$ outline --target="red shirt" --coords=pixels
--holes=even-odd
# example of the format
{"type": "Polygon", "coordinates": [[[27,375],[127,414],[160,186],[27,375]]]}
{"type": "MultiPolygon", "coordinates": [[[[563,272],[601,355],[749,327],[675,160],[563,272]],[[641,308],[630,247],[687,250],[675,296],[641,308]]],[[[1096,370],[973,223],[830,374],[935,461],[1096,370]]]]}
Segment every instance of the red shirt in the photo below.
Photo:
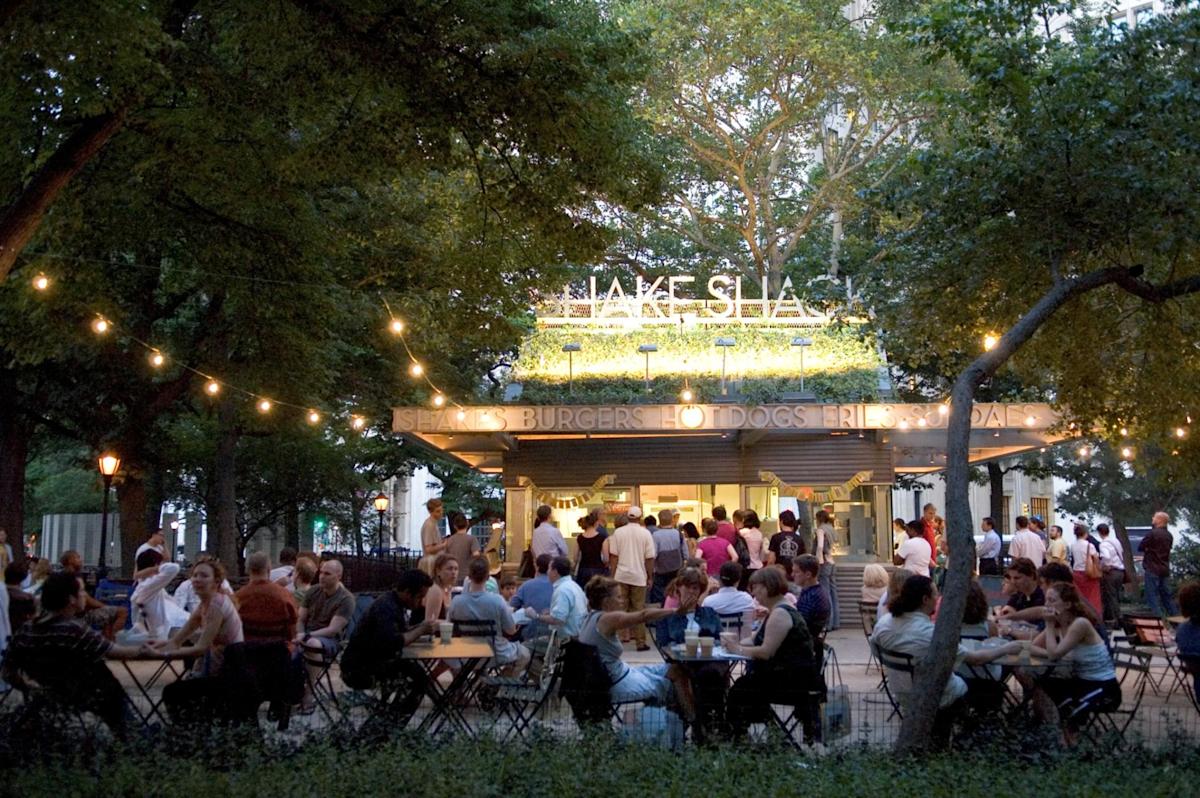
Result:
{"type": "Polygon", "coordinates": [[[238,603],[238,612],[243,624],[243,635],[246,640],[282,640],[289,641],[295,636],[298,617],[298,610],[291,593],[284,587],[272,582],[252,582],[237,591],[235,595],[238,603]]]}
{"type": "Polygon", "coordinates": [[[732,522],[725,520],[718,522],[718,526],[716,536],[724,540],[730,545],[734,545],[737,537],[737,532],[732,522]]]}
{"type": "Polygon", "coordinates": [[[936,529],[934,521],[922,519],[924,530],[924,539],[929,543],[931,552],[931,565],[936,565],[937,550],[936,539],[936,529]]]}
{"type": "Polygon", "coordinates": [[[697,545],[697,550],[701,552],[706,565],[707,575],[717,577],[722,564],[731,561],[727,550],[730,544],[721,537],[717,535],[703,538],[697,545]]]}

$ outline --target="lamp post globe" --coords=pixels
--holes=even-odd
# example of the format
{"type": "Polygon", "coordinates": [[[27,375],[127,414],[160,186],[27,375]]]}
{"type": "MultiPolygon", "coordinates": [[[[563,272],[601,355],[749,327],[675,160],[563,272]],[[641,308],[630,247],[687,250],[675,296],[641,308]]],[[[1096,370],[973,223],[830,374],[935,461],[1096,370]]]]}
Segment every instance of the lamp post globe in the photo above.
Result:
{"type": "Polygon", "coordinates": [[[104,580],[107,575],[106,553],[107,545],[107,521],[109,494],[114,476],[119,470],[121,463],[120,456],[112,452],[104,452],[97,458],[97,466],[103,480],[104,489],[102,500],[102,512],[99,555],[97,571],[98,580],[104,580]]]}
{"type": "Polygon", "coordinates": [[[379,556],[383,557],[383,532],[384,516],[390,503],[388,496],[381,492],[373,499],[373,504],[378,514],[378,548],[379,556]]]}

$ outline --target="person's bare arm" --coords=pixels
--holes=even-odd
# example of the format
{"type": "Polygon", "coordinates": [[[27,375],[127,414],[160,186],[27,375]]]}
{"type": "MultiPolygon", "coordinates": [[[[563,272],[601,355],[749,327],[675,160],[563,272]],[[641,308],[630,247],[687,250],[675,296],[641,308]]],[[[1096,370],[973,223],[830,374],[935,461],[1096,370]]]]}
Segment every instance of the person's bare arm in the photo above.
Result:
{"type": "Polygon", "coordinates": [[[313,637],[321,637],[336,638],[348,624],[348,620],[344,617],[340,615],[335,615],[327,626],[309,633],[308,636],[313,637]]]}
{"type": "Polygon", "coordinates": [[[597,625],[599,631],[606,636],[620,630],[644,623],[652,623],[676,613],[677,609],[646,609],[638,612],[607,612],[602,615],[597,625]]]}
{"type": "Polygon", "coordinates": [[[786,612],[776,612],[772,611],[767,619],[762,644],[758,645],[749,644],[745,641],[734,646],[733,653],[738,653],[756,659],[768,659],[774,655],[790,630],[792,625],[791,618],[786,612]]]}

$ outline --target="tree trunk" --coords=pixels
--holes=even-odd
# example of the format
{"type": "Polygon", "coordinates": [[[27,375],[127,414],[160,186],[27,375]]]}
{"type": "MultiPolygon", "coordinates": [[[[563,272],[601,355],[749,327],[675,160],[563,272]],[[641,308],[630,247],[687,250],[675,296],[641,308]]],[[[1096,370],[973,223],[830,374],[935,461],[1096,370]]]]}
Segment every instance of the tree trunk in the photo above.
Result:
{"type": "Polygon", "coordinates": [[[24,509],[25,475],[32,432],[32,426],[27,418],[18,411],[13,400],[16,392],[15,377],[10,371],[0,369],[0,422],[0,528],[6,531],[14,560],[22,560],[25,556],[25,528],[24,509]]]}
{"type": "Polygon", "coordinates": [[[989,513],[995,523],[995,527],[1001,539],[1003,546],[1003,537],[1008,528],[1008,523],[1004,515],[1004,488],[1003,481],[1004,473],[998,462],[990,461],[986,465],[989,478],[990,495],[989,500],[989,513]]]}
{"type": "MultiPolygon", "coordinates": [[[[150,531],[147,525],[146,492],[143,472],[133,463],[122,466],[123,477],[120,482],[115,483],[118,507],[120,512],[119,525],[119,532],[121,544],[121,573],[130,576],[135,570],[135,556],[138,546],[145,542],[150,531]]],[[[173,552],[168,552],[166,559],[173,559],[173,552]]]]}
{"type": "Polygon", "coordinates": [[[215,531],[210,525],[209,552],[215,555],[231,573],[238,566],[239,560],[237,549],[239,537],[236,508],[236,452],[240,434],[236,421],[236,408],[232,397],[227,397],[221,401],[218,410],[218,438],[211,482],[214,486],[213,495],[216,507],[209,507],[208,517],[214,520],[215,531]]]}
{"type": "Polygon", "coordinates": [[[363,505],[356,499],[351,503],[353,511],[352,530],[355,549],[356,554],[360,557],[365,556],[363,538],[362,517],[363,505]]]}
{"type": "Polygon", "coordinates": [[[4,281],[12,269],[18,256],[33,237],[50,206],[73,178],[123,126],[127,109],[123,107],[110,112],[86,119],[60,146],[38,171],[13,202],[0,213],[0,282],[4,281]]]}
{"type": "Polygon", "coordinates": [[[150,465],[143,470],[143,481],[146,496],[144,517],[147,529],[154,529],[159,527],[161,523],[165,491],[164,478],[164,471],[159,465],[150,465]]]}
{"type": "Polygon", "coordinates": [[[285,546],[289,547],[297,551],[300,549],[300,516],[299,507],[295,505],[289,505],[285,511],[284,523],[285,535],[285,546]]]}

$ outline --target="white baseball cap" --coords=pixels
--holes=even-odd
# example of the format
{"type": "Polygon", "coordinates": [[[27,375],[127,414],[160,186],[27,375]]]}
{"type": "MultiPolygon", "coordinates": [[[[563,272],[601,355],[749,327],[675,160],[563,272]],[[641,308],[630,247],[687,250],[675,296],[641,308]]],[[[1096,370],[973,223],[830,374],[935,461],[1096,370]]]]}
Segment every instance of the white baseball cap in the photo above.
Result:
{"type": "Polygon", "coordinates": [[[637,506],[631,506],[626,513],[629,518],[633,519],[642,518],[642,509],[637,506]]]}

